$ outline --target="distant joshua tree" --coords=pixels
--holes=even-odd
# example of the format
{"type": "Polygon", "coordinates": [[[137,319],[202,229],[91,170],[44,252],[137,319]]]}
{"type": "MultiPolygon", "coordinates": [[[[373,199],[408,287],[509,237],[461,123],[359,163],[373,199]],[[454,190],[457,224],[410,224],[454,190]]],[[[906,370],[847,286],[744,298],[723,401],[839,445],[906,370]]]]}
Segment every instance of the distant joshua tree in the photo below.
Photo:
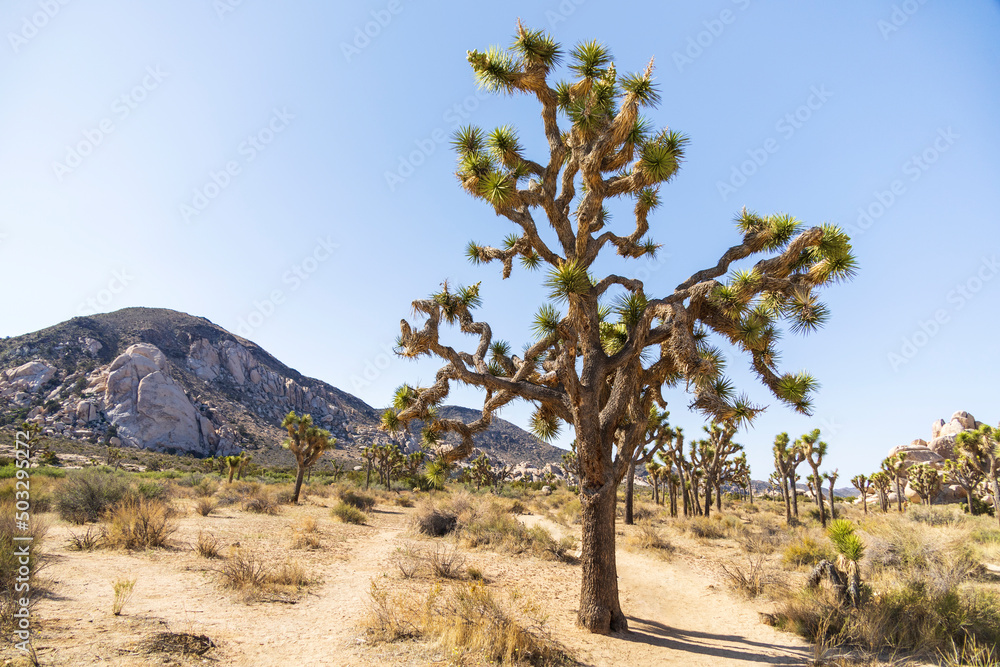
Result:
{"type": "Polygon", "coordinates": [[[827,452],[828,446],[826,442],[820,440],[820,429],[816,428],[811,432],[803,435],[795,441],[795,448],[801,452],[805,460],[813,471],[813,476],[815,480],[816,500],[822,526],[827,527],[822,495],[822,479],[819,469],[823,459],[827,452]]]}
{"type": "Polygon", "coordinates": [[[906,478],[906,454],[901,452],[883,459],[882,466],[882,470],[890,479],[894,483],[896,491],[898,511],[903,513],[903,488],[906,478]]]}
{"type": "Polygon", "coordinates": [[[888,512],[888,491],[892,483],[892,479],[883,469],[874,473],[870,477],[870,482],[876,488],[879,498],[880,507],[883,513],[888,512]]]}
{"type": "Polygon", "coordinates": [[[922,504],[930,505],[940,490],[942,483],[942,475],[938,470],[926,463],[921,463],[911,467],[908,472],[911,487],[917,494],[920,498],[922,504]]]}
{"type": "Polygon", "coordinates": [[[862,474],[858,474],[850,480],[852,484],[859,492],[863,505],[864,514],[868,514],[867,505],[867,495],[873,483],[869,478],[862,474]]]}
{"type": "Polygon", "coordinates": [[[965,492],[970,514],[976,515],[976,506],[973,500],[973,491],[978,488],[985,476],[972,462],[967,454],[960,453],[957,459],[947,459],[944,464],[944,473],[949,481],[959,485],[965,492]]]}
{"type": "Polygon", "coordinates": [[[319,458],[323,452],[334,447],[336,442],[329,432],[313,425],[312,418],[309,414],[300,416],[291,410],[282,422],[282,427],[286,428],[289,437],[282,443],[283,447],[290,450],[295,457],[298,469],[291,503],[298,503],[301,488],[305,473],[319,458]]]}
{"type": "Polygon", "coordinates": [[[968,431],[958,434],[956,441],[960,453],[966,456],[971,464],[990,484],[992,493],[994,513],[1000,525],[1000,483],[997,478],[1000,473],[1000,445],[997,430],[985,424],[974,431],[968,431]]]}
{"type": "Polygon", "coordinates": [[[839,475],[839,469],[835,469],[831,472],[824,473],[824,477],[829,485],[830,519],[835,521],[836,517],[834,488],[839,475]]]}

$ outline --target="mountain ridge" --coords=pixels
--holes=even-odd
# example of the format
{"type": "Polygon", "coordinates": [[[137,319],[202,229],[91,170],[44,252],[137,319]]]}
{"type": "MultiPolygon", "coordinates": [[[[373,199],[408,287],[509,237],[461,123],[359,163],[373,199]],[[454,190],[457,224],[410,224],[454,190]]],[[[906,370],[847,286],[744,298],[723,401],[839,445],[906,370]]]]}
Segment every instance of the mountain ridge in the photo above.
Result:
{"type": "MultiPolygon", "coordinates": [[[[339,456],[357,459],[361,446],[395,441],[412,449],[417,437],[405,434],[396,437],[379,430],[380,411],[354,395],[289,367],[252,341],[235,334],[205,318],[167,309],[138,307],[74,318],[35,332],[0,340],[0,423],[14,423],[24,418],[35,421],[52,434],[93,441],[117,437],[122,445],[199,456],[223,455],[245,449],[257,451],[277,449],[285,434],[279,422],[290,409],[308,413],[338,439],[339,456]]],[[[541,442],[512,423],[497,419],[491,429],[476,437],[476,448],[506,463],[557,464],[563,451],[541,442]]],[[[441,407],[452,414],[478,414],[474,410],[452,406],[441,407]]]]}

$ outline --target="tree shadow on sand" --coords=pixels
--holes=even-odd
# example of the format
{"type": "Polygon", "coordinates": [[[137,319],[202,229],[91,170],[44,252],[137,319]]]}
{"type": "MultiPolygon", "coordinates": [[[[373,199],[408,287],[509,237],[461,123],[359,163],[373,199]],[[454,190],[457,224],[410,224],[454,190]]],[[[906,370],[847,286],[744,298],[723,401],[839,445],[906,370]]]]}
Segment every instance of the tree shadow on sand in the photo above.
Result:
{"type": "Polygon", "coordinates": [[[629,632],[614,635],[621,640],[646,644],[674,651],[711,656],[733,662],[774,665],[800,665],[811,655],[807,647],[796,647],[753,641],[738,635],[695,631],[671,628],[658,622],[629,616],[629,632]]]}

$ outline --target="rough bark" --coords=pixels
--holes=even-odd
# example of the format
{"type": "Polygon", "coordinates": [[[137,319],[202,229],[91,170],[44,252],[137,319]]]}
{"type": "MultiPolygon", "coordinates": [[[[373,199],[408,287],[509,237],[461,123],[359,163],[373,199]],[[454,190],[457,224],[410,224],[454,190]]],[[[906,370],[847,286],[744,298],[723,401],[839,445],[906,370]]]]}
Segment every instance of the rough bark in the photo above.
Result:
{"type": "Polygon", "coordinates": [[[305,473],[305,468],[300,461],[299,464],[292,499],[292,504],[297,504],[299,500],[299,496],[305,473]]]}
{"type": "Polygon", "coordinates": [[[584,486],[581,491],[582,551],[581,555],[582,581],[578,623],[591,632],[602,634],[627,631],[628,625],[619,603],[615,543],[615,526],[616,484],[609,482],[601,487],[595,488],[584,486]]]}

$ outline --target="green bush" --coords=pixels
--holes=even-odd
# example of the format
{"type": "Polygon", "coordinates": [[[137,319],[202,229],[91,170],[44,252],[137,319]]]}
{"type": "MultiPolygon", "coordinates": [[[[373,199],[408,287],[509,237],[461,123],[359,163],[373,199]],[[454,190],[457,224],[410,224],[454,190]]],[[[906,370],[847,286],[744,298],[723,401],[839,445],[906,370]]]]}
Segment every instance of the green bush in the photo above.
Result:
{"type": "MultiPolygon", "coordinates": [[[[15,586],[21,564],[15,549],[24,546],[24,542],[15,542],[13,537],[29,535],[35,539],[28,543],[28,558],[29,578],[33,578],[42,563],[41,546],[47,527],[35,517],[31,517],[29,524],[29,532],[17,529],[16,508],[13,500],[0,501],[0,632],[9,637],[14,629],[13,623],[18,599],[24,595],[16,591],[15,586]]],[[[32,595],[31,600],[37,599],[37,595],[32,595]]]]}
{"type": "Polygon", "coordinates": [[[127,498],[135,496],[127,481],[123,476],[97,468],[87,468],[68,476],[60,486],[57,492],[56,509],[61,518],[72,523],[81,524],[91,521],[97,521],[106,511],[127,498]]]}
{"type": "Polygon", "coordinates": [[[366,512],[371,510],[377,502],[373,496],[349,490],[340,493],[339,497],[342,502],[353,507],[366,512]]]}
{"type": "Polygon", "coordinates": [[[367,517],[363,511],[353,506],[341,501],[331,511],[332,515],[345,523],[362,525],[366,523],[367,517]]]}
{"type": "Polygon", "coordinates": [[[833,560],[835,556],[829,544],[818,542],[810,536],[806,535],[799,540],[791,543],[785,547],[781,558],[786,565],[797,566],[812,566],[823,560],[833,560]]]}

